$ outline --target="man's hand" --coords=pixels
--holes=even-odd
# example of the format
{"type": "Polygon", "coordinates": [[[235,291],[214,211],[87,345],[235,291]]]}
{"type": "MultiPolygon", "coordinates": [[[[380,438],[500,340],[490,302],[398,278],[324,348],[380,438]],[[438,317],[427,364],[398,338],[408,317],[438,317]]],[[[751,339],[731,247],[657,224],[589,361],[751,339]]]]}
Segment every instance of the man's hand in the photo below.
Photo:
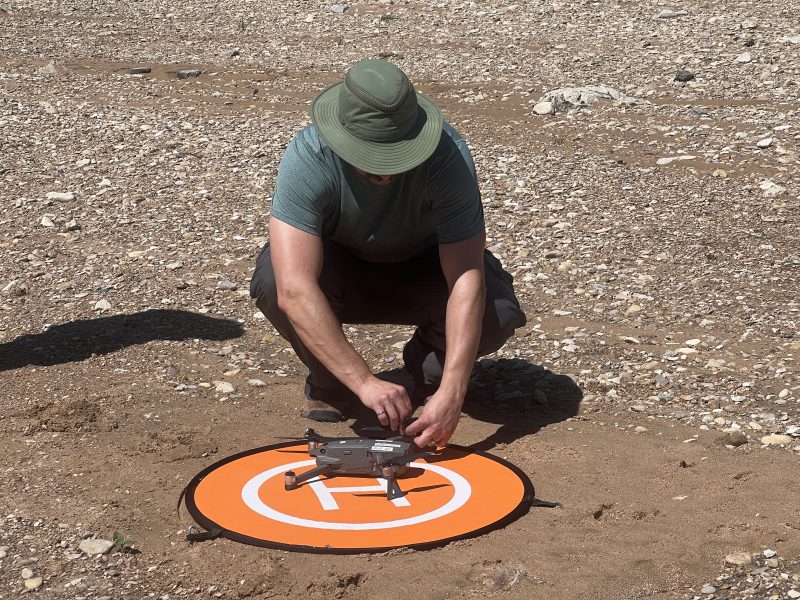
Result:
{"type": "Polygon", "coordinates": [[[427,402],[420,417],[404,430],[407,436],[416,436],[415,443],[418,447],[435,446],[444,446],[449,441],[458,425],[463,399],[456,396],[450,395],[440,388],[427,402]]]}
{"type": "Polygon", "coordinates": [[[388,427],[393,431],[399,431],[403,422],[414,411],[406,389],[402,386],[373,377],[370,377],[356,392],[361,402],[367,407],[375,411],[381,425],[388,427]]]}

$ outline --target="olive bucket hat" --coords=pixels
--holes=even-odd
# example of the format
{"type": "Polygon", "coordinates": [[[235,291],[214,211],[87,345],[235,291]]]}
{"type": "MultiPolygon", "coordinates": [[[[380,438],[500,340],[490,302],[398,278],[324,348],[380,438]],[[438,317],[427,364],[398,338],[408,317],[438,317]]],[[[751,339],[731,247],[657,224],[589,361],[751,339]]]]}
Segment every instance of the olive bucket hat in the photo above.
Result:
{"type": "Polygon", "coordinates": [[[410,170],[425,161],[435,150],[441,137],[443,119],[441,111],[435,104],[417,92],[403,71],[386,60],[369,59],[358,62],[349,69],[344,80],[326,89],[317,96],[311,106],[312,117],[321,137],[341,159],[366,172],[377,175],[394,175],[410,170]]]}

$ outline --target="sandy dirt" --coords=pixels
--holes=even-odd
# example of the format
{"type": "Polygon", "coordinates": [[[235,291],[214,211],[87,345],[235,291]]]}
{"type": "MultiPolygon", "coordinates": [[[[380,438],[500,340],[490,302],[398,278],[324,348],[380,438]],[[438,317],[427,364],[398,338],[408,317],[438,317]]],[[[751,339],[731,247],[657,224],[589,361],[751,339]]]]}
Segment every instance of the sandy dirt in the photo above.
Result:
{"type": "MultiPolygon", "coordinates": [[[[29,594],[46,598],[473,598],[800,598],[800,383],[797,376],[800,189],[796,180],[800,122],[797,12],[778,3],[692,3],[686,15],[658,18],[664,6],[649,3],[354,3],[338,14],[325,3],[187,3],[145,2],[16,3],[0,5],[0,254],[0,599],[29,594]],[[304,431],[301,364],[251,303],[246,290],[256,255],[268,236],[269,199],[283,147],[308,120],[307,103],[359,58],[381,56],[397,62],[471,142],[481,181],[491,248],[513,274],[529,322],[500,352],[478,363],[454,442],[502,456],[528,473],[540,498],[562,502],[563,509],[536,508],[506,528],[429,551],[401,549],[375,555],[310,555],[251,547],[223,539],[189,545],[184,538],[191,517],[177,508],[180,492],[195,474],[218,459],[304,431]],[[630,106],[606,102],[552,114],[535,115],[533,108],[548,90],[601,82],[647,102],[630,106]],[[88,556],[79,545],[88,538],[111,540],[116,531],[126,539],[102,556],[88,556]],[[678,69],[692,69],[695,81],[675,83],[678,69]],[[177,78],[184,69],[199,69],[198,77],[177,78]]],[[[397,375],[407,327],[344,327],[376,371],[397,375]]],[[[317,428],[327,435],[351,434],[352,421],[317,428]]]]}

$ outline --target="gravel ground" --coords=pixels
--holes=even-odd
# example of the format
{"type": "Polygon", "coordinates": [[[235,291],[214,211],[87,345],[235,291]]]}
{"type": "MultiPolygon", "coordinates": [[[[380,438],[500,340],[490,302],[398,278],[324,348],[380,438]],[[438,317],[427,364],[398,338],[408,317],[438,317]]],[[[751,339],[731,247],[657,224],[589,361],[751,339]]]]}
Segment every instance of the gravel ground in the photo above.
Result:
{"type": "MultiPolygon", "coordinates": [[[[800,598],[797,461],[800,450],[799,309],[800,27],[796,2],[698,2],[667,6],[657,2],[452,2],[254,3],[77,1],[0,3],[0,368],[4,381],[0,450],[0,597],[12,598],[28,588],[58,598],[217,596],[389,596],[367,558],[320,562],[320,578],[307,576],[300,560],[277,552],[234,550],[258,566],[258,578],[225,561],[232,542],[186,547],[183,524],[172,515],[179,488],[212,459],[251,447],[253,440],[304,428],[299,412],[302,366],[249,300],[247,286],[256,254],[268,235],[269,199],[282,150],[308,119],[307,103],[358,59],[381,56],[399,64],[470,142],[477,164],[492,249],[512,273],[530,324],[477,368],[457,441],[506,454],[551,479],[555,493],[583,489],[580,474],[601,478],[570,526],[549,514],[543,523],[564,530],[563,548],[539,529],[553,569],[514,553],[527,533],[501,533],[433,554],[429,565],[419,552],[381,558],[386,573],[420,568],[420,582],[437,581],[436,569],[449,564],[462,578],[442,583],[441,598],[500,593],[521,597],[614,597],[800,598]],[[698,553],[687,564],[675,532],[629,531],[614,511],[639,512],[621,469],[657,478],[641,498],[678,477],[659,471],[659,452],[703,470],[697,489],[720,502],[673,524],[698,553]],[[632,544],[639,549],[612,563],[574,557],[586,531],[602,522],[614,548],[632,544]],[[625,94],[630,102],[602,101],[583,106],[542,103],[551,90],[600,85],[625,94]],[[116,528],[139,543],[91,557],[78,546],[86,538],[110,539],[116,528]],[[571,441],[580,427],[603,452],[590,457],[571,441]],[[592,573],[603,589],[587,588],[580,573],[592,573]],[[750,555],[742,566],[725,559],[738,552],[750,555]],[[138,472],[146,463],[155,469],[150,479],[138,472]]],[[[376,371],[399,366],[407,327],[345,328],[376,371]]],[[[661,515],[680,493],[641,501],[661,515]]]]}

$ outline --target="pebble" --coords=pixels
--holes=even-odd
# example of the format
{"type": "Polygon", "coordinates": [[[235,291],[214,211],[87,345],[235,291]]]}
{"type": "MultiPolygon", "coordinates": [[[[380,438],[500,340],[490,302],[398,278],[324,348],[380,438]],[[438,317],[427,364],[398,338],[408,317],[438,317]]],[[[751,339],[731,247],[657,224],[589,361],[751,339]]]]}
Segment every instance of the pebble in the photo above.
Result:
{"type": "Polygon", "coordinates": [[[797,36],[790,36],[783,39],[787,42],[787,43],[800,45],[800,35],[795,35],[797,36]]]}
{"type": "Polygon", "coordinates": [[[715,587],[711,585],[705,585],[700,589],[701,593],[706,594],[713,594],[717,591],[715,587]]]}
{"type": "Polygon", "coordinates": [[[55,227],[55,225],[53,221],[50,217],[46,216],[45,216],[41,218],[40,224],[43,226],[49,228],[55,227]]]}
{"type": "Polygon", "coordinates": [[[228,280],[222,280],[217,283],[217,289],[227,291],[233,291],[237,290],[238,286],[234,283],[228,280]]]}
{"type": "Polygon", "coordinates": [[[80,223],[79,225],[75,219],[71,219],[66,223],[64,227],[65,231],[73,231],[80,230],[81,228],[80,223]]]}
{"type": "Polygon", "coordinates": [[[780,434],[773,434],[762,437],[760,441],[762,444],[772,446],[788,445],[792,440],[791,436],[780,434]]]}
{"type": "Polygon", "coordinates": [[[47,193],[45,197],[50,200],[57,201],[70,201],[74,200],[76,196],[75,196],[74,192],[56,192],[52,191],[47,193]]]}
{"type": "Polygon", "coordinates": [[[740,431],[730,430],[725,432],[724,437],[724,443],[731,446],[738,447],[747,444],[748,441],[746,435],[740,431]]]}
{"type": "Polygon", "coordinates": [[[21,577],[24,579],[28,579],[33,578],[34,574],[33,570],[27,567],[22,569],[21,573],[21,577]]]}
{"type": "Polygon", "coordinates": [[[134,67],[129,70],[129,73],[134,75],[139,74],[144,74],[151,73],[151,67],[145,67],[139,66],[141,67],[134,67]]]}
{"type": "Polygon", "coordinates": [[[670,164],[676,161],[691,160],[697,157],[693,155],[684,154],[686,155],[682,155],[671,157],[664,157],[657,160],[656,164],[660,166],[665,166],[670,164]]]}
{"type": "Polygon", "coordinates": [[[330,7],[331,12],[338,13],[340,14],[345,12],[349,7],[348,5],[344,4],[335,4],[330,7]]]}
{"type": "Polygon", "coordinates": [[[695,79],[695,74],[690,71],[686,70],[679,70],[676,74],[674,80],[680,82],[687,82],[695,79]]]}
{"type": "Polygon", "coordinates": [[[774,569],[779,567],[779,560],[775,558],[770,558],[765,561],[767,566],[770,568],[774,569]]]}
{"type": "Polygon", "coordinates": [[[744,64],[752,62],[753,58],[752,54],[749,52],[744,52],[740,54],[735,58],[735,62],[744,64]]]}
{"type": "Polygon", "coordinates": [[[266,384],[263,380],[255,378],[251,378],[253,379],[248,379],[247,383],[252,386],[255,387],[262,387],[266,386],[266,384]]]}
{"type": "Polygon", "coordinates": [[[225,394],[230,394],[235,391],[235,387],[230,382],[222,381],[215,381],[215,391],[225,394]]]}
{"type": "Polygon", "coordinates": [[[634,430],[635,433],[644,433],[649,431],[648,429],[643,426],[636,426],[634,430]]]}
{"type": "Polygon", "coordinates": [[[675,18],[688,15],[688,12],[684,10],[677,10],[677,11],[665,8],[658,14],[658,18],[663,19],[675,18]]]}
{"type": "Polygon", "coordinates": [[[182,70],[177,72],[177,78],[182,79],[195,78],[200,76],[201,72],[199,69],[189,69],[187,70],[182,70]]]}
{"type": "Polygon", "coordinates": [[[770,180],[766,180],[759,184],[759,188],[764,192],[764,196],[769,197],[775,197],[784,193],[786,189],[782,186],[781,186],[770,180]]]}
{"type": "Polygon", "coordinates": [[[94,304],[94,309],[100,311],[101,313],[110,310],[112,307],[111,303],[106,299],[101,299],[94,304]]]}
{"type": "Polygon", "coordinates": [[[113,548],[114,544],[112,541],[96,538],[90,538],[81,541],[79,545],[80,550],[90,556],[97,555],[102,555],[108,553],[113,548]]]}
{"type": "Polygon", "coordinates": [[[31,590],[35,590],[39,588],[43,583],[43,578],[39,576],[33,577],[25,580],[24,585],[26,589],[31,590]]]}
{"type": "Polygon", "coordinates": [[[787,592],[787,596],[791,598],[796,599],[800,598],[800,591],[799,591],[795,589],[792,589],[787,592]]]}
{"type": "Polygon", "coordinates": [[[539,115],[547,115],[554,114],[555,111],[553,102],[546,101],[544,102],[540,102],[534,105],[533,110],[534,114],[539,115]]]}
{"type": "Polygon", "coordinates": [[[725,558],[725,562],[729,564],[737,566],[741,566],[748,565],[752,563],[752,555],[748,553],[744,552],[737,552],[727,555],[725,558]]]}
{"type": "Polygon", "coordinates": [[[770,147],[773,143],[774,142],[773,138],[769,137],[757,141],[756,145],[757,147],[762,149],[770,147]]]}
{"type": "Polygon", "coordinates": [[[1,549],[3,550],[0,550],[0,559],[4,558],[7,556],[7,552],[5,549],[1,549]]]}

